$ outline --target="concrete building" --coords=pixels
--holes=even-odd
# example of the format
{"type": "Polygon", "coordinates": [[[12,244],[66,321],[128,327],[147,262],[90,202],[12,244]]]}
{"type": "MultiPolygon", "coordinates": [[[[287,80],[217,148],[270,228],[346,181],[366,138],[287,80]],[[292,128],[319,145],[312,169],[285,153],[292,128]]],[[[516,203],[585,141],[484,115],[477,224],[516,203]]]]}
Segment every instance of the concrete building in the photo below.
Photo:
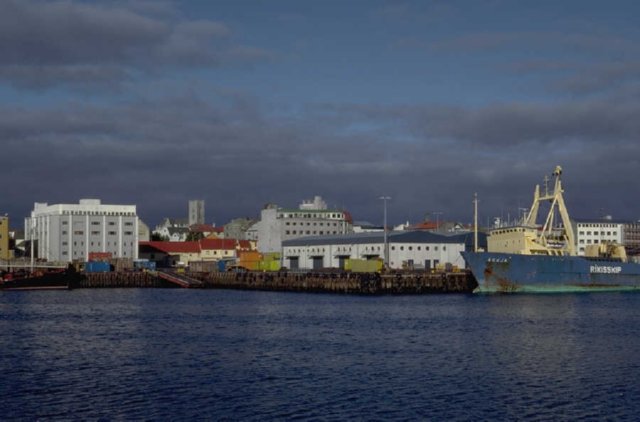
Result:
{"type": "Polygon", "coordinates": [[[205,224],[205,200],[190,200],[188,207],[189,209],[188,226],[192,226],[198,224],[198,225],[205,224]]]}
{"type": "Polygon", "coordinates": [[[49,205],[45,203],[35,203],[31,216],[25,219],[25,238],[34,245],[34,254],[36,258],[52,262],[87,261],[90,252],[110,252],[114,258],[138,258],[138,219],[135,205],[103,205],[99,199],[81,199],[78,204],[63,204],[49,205]]]}
{"type": "Polygon", "coordinates": [[[624,230],[625,222],[618,221],[614,221],[610,219],[596,219],[592,220],[574,219],[572,222],[576,245],[576,251],[579,256],[584,256],[586,246],[593,244],[605,243],[607,242],[611,243],[624,244],[624,230]]]}
{"type": "Polygon", "coordinates": [[[228,224],[224,225],[224,238],[231,238],[238,239],[249,240],[247,233],[251,226],[258,222],[254,219],[242,218],[238,218],[231,220],[228,224]]]}
{"type": "Polygon", "coordinates": [[[281,208],[274,205],[269,205],[262,210],[260,221],[251,228],[257,232],[257,243],[259,252],[264,253],[281,252],[283,241],[309,236],[320,236],[352,233],[352,219],[348,212],[328,209],[321,197],[315,197],[313,201],[305,201],[296,209],[281,208]]]}
{"type": "MultiPolygon", "coordinates": [[[[283,241],[283,265],[291,269],[344,268],[346,259],[384,259],[384,235],[381,231],[343,235],[313,236],[283,241]]],[[[472,233],[450,236],[440,235],[423,231],[409,231],[405,232],[392,232],[388,234],[389,254],[389,267],[393,269],[432,269],[449,264],[463,269],[465,264],[460,252],[472,248],[473,237],[472,233]]]]}
{"type": "Polygon", "coordinates": [[[8,216],[0,216],[0,260],[9,260],[11,256],[9,246],[9,220],[8,216]]]}

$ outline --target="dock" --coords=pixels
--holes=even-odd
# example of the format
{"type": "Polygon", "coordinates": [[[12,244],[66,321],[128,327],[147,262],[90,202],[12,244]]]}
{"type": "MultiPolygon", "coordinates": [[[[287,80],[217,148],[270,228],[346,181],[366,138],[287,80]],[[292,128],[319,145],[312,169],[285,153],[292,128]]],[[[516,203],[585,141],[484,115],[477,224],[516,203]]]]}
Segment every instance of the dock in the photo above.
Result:
{"type": "Polygon", "coordinates": [[[424,272],[400,272],[388,274],[372,273],[326,272],[240,272],[180,273],[169,270],[151,272],[117,272],[84,274],[80,281],[76,282],[72,288],[172,288],[260,290],[264,291],[334,293],[370,295],[403,294],[470,293],[478,286],[474,277],[468,271],[430,273],[424,272]]]}

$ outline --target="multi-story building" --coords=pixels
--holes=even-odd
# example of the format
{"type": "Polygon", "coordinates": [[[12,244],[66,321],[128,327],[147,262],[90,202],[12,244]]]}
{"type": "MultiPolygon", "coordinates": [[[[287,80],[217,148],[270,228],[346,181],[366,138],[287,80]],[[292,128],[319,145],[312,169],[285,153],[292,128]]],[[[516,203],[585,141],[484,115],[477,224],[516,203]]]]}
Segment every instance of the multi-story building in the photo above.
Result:
{"type": "MultiPolygon", "coordinates": [[[[369,232],[343,235],[315,236],[283,241],[283,265],[291,269],[345,268],[345,262],[349,259],[384,259],[384,232],[369,232]]],[[[409,268],[414,269],[432,269],[449,264],[457,267],[464,268],[465,264],[460,252],[472,248],[473,233],[450,236],[441,235],[424,231],[406,231],[388,233],[389,267],[393,269],[409,268]]]]}
{"type": "Polygon", "coordinates": [[[190,226],[198,224],[205,224],[205,200],[190,200],[188,206],[189,210],[188,225],[190,226]]]}
{"type": "Polygon", "coordinates": [[[108,252],[115,258],[138,258],[138,219],[135,205],[103,205],[99,199],[81,199],[78,204],[63,204],[49,205],[45,203],[35,203],[31,216],[25,219],[25,238],[33,247],[35,257],[49,261],[62,262],[87,261],[91,252],[108,252]]]}
{"type": "Polygon", "coordinates": [[[352,220],[350,214],[345,211],[329,209],[319,196],[312,201],[305,201],[296,209],[281,208],[274,205],[269,205],[262,210],[260,221],[253,226],[257,233],[257,243],[258,251],[262,253],[281,252],[283,241],[309,236],[316,236],[346,234],[352,232],[352,220]]]}
{"type": "Polygon", "coordinates": [[[640,255],[640,221],[632,221],[634,222],[629,222],[624,225],[624,231],[623,235],[624,243],[628,255],[636,256],[640,255]]]}
{"type": "Polygon", "coordinates": [[[9,220],[8,216],[0,216],[0,260],[6,260],[10,259],[9,238],[9,220]]]}
{"type": "Polygon", "coordinates": [[[605,243],[611,243],[624,244],[624,230],[625,222],[618,221],[614,221],[610,219],[578,220],[574,219],[572,222],[576,245],[576,251],[578,255],[583,256],[587,245],[605,243]]]}

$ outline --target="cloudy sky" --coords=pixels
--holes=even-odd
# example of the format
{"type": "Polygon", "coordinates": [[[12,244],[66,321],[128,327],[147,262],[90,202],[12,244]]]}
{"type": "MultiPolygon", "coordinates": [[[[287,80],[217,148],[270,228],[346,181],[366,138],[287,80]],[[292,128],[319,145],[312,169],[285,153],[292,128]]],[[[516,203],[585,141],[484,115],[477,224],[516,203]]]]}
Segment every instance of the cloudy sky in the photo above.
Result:
{"type": "Polygon", "coordinates": [[[56,1],[0,0],[0,180],[0,209],[19,227],[35,202],[76,203],[79,198],[101,198],[105,203],[136,204],[141,218],[153,226],[163,217],[186,217],[188,199],[205,198],[207,221],[220,225],[235,217],[255,217],[266,202],[292,207],[319,194],[332,206],[348,209],[356,219],[382,223],[382,194],[392,197],[388,210],[391,223],[416,222],[431,212],[442,220],[472,221],[472,194],[479,193],[481,218],[516,216],[519,207],[529,207],[534,186],[558,164],[563,166],[567,205],[573,217],[590,218],[606,213],[620,219],[640,219],[639,186],[640,167],[640,4],[636,1],[522,1],[492,0],[446,1],[312,0],[234,1],[56,1]]]}

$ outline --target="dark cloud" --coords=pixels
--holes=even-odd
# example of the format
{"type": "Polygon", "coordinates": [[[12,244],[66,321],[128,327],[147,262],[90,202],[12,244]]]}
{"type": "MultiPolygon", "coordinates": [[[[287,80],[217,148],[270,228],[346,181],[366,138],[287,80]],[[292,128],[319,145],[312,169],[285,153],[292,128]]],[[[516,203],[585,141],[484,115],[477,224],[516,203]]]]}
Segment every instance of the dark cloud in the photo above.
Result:
{"type": "Polygon", "coordinates": [[[267,59],[272,57],[271,53],[255,47],[239,45],[233,42],[230,29],[224,23],[205,20],[185,20],[175,11],[166,6],[160,9],[142,4],[122,2],[96,4],[64,1],[6,0],[3,4],[0,18],[0,78],[20,88],[42,88],[59,85],[87,87],[93,80],[98,87],[113,85],[130,79],[137,73],[157,72],[158,66],[189,67],[201,67],[267,59]]]}
{"type": "Polygon", "coordinates": [[[638,125],[631,117],[637,114],[637,107],[608,104],[537,106],[515,104],[472,109],[433,106],[428,108],[340,106],[311,108],[296,117],[277,118],[249,98],[229,97],[205,101],[196,95],[101,106],[77,102],[49,108],[0,110],[0,136],[11,163],[0,170],[0,178],[21,181],[8,187],[3,196],[12,214],[25,214],[35,201],[74,202],[81,197],[98,197],[112,203],[137,203],[142,217],[153,225],[164,216],[184,216],[188,199],[206,198],[208,217],[220,224],[235,216],[256,216],[265,202],[295,207],[301,200],[320,193],[331,205],[349,208],[357,219],[379,221],[379,195],[391,195],[389,214],[394,222],[415,221],[431,211],[444,212],[442,217],[470,222],[472,193],[479,192],[484,217],[516,215],[519,207],[528,207],[534,184],[558,164],[564,165],[570,209],[585,217],[585,210],[611,209],[619,217],[636,218],[640,211],[625,192],[635,186],[640,146],[619,139],[637,139],[638,125]]]}

